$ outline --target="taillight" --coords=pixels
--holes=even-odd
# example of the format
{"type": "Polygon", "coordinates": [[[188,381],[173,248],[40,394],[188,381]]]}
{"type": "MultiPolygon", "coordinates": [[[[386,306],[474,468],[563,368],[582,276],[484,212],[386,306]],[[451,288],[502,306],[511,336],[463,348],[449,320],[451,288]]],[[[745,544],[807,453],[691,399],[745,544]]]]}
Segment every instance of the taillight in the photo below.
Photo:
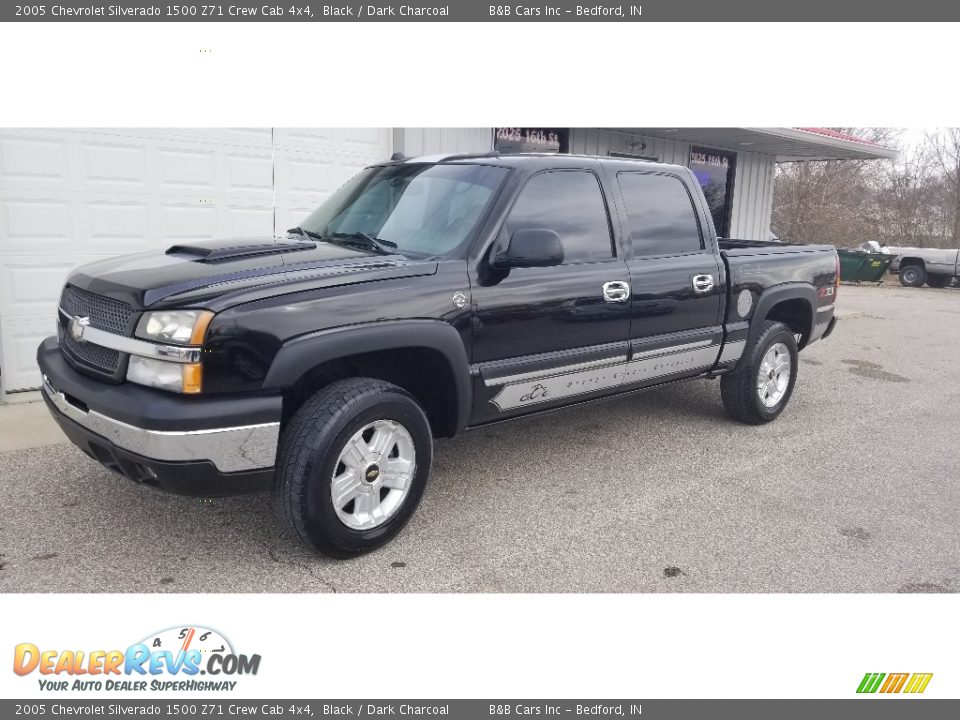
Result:
{"type": "Polygon", "coordinates": [[[834,297],[837,296],[840,283],[840,270],[841,268],[840,263],[839,256],[837,253],[836,258],[836,266],[834,286],[834,297]]]}

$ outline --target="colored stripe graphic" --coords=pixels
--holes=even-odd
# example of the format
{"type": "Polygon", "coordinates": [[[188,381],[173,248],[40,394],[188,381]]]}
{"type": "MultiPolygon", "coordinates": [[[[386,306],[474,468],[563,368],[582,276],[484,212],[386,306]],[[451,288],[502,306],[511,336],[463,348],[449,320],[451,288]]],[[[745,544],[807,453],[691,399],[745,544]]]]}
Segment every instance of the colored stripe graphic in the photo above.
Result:
{"type": "Polygon", "coordinates": [[[915,694],[923,693],[932,678],[933,673],[892,673],[888,675],[881,673],[866,673],[856,691],[857,693],[866,694],[879,692],[883,694],[896,694],[901,692],[915,694]]]}
{"type": "Polygon", "coordinates": [[[910,674],[908,673],[893,673],[888,675],[887,680],[880,689],[880,693],[899,693],[910,674]]]}
{"type": "Polygon", "coordinates": [[[933,673],[914,673],[904,691],[906,693],[923,693],[932,678],[933,673]]]}
{"type": "Polygon", "coordinates": [[[885,676],[885,673],[866,673],[856,692],[859,693],[872,693],[876,692],[885,676]]]}

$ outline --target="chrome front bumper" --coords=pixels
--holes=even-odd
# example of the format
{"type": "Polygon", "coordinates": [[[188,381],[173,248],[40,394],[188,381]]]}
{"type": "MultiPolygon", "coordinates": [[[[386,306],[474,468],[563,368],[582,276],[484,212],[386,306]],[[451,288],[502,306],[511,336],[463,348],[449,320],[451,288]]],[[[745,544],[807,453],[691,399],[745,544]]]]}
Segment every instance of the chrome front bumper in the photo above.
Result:
{"type": "Polygon", "coordinates": [[[103,437],[117,447],[153,460],[172,462],[210,461],[222,474],[271,468],[275,464],[280,428],[279,422],[233,427],[186,431],[164,431],[144,429],[120,421],[92,410],[85,410],[70,402],[63,393],[55,389],[44,374],[42,387],[45,395],[55,409],[88,431],[103,437]]]}

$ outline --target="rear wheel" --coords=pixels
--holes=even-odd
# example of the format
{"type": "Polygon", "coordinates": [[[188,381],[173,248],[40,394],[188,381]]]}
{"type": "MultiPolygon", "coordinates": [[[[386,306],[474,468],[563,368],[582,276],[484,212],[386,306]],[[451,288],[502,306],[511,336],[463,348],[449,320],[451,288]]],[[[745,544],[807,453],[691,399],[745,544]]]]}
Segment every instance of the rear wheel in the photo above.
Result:
{"type": "Polygon", "coordinates": [[[422,409],[405,390],[386,382],[363,377],[336,382],[316,393],[299,408],[282,434],[275,485],[275,505],[288,534],[308,547],[332,557],[344,558],[358,555],[381,546],[398,534],[418,506],[429,474],[432,458],[432,437],[429,423],[422,409]]]}
{"type": "Polygon", "coordinates": [[[949,276],[943,275],[931,275],[933,274],[927,276],[926,281],[927,285],[933,288],[943,288],[947,286],[951,279],[949,276]]]}
{"type": "Polygon", "coordinates": [[[721,377],[721,397],[725,408],[729,415],[739,421],[750,424],[763,424],[776,419],[788,403],[796,381],[798,358],[797,340],[792,331],[783,322],[765,321],[761,327],[760,333],[740,368],[734,372],[721,377]]]}
{"type": "Polygon", "coordinates": [[[915,264],[911,264],[900,268],[899,275],[900,282],[903,286],[912,287],[921,287],[926,280],[926,273],[923,267],[915,264]]]}

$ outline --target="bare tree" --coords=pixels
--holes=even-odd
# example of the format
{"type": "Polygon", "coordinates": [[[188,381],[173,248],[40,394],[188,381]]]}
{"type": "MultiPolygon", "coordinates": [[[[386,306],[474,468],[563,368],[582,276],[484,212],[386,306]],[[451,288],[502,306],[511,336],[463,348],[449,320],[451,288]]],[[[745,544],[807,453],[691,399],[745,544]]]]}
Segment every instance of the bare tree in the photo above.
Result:
{"type": "MultiPolygon", "coordinates": [[[[779,164],[774,192],[773,229],[786,240],[804,243],[826,243],[842,246],[857,246],[865,240],[875,239],[896,245],[944,247],[960,247],[960,128],[947,128],[928,133],[924,144],[918,148],[906,148],[898,160],[798,162],[779,164]]],[[[901,132],[895,129],[873,128],[836,128],[844,133],[889,146],[897,145],[901,132]]]]}
{"type": "Polygon", "coordinates": [[[946,210],[952,215],[952,225],[951,240],[954,247],[960,245],[960,128],[946,128],[937,133],[928,133],[927,141],[933,161],[938,170],[943,183],[947,202],[946,210]]]}
{"type": "MultiPolygon", "coordinates": [[[[786,240],[804,243],[824,243],[842,246],[854,246],[868,239],[878,237],[885,222],[878,210],[875,189],[883,184],[883,178],[889,170],[889,161],[872,160],[868,161],[814,161],[778,164],[772,223],[774,230],[786,240]]],[[[833,128],[838,131],[869,142],[892,146],[902,132],[895,128],[833,128]]]]}
{"type": "Polygon", "coordinates": [[[878,222],[880,236],[895,239],[893,244],[922,247],[927,244],[931,235],[930,218],[934,205],[933,199],[937,179],[934,175],[929,148],[923,146],[906,152],[896,161],[885,168],[882,183],[876,190],[875,214],[878,222]]]}

